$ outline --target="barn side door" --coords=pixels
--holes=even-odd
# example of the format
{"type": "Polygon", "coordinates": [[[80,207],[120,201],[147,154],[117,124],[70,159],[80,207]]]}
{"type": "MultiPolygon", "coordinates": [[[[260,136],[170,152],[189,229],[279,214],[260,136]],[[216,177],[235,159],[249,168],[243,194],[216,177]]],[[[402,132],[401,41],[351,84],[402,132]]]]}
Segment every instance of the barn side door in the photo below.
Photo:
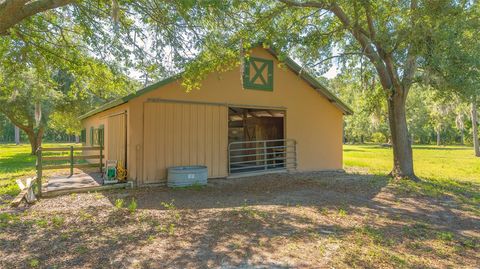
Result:
{"type": "Polygon", "coordinates": [[[108,117],[107,122],[107,136],[105,148],[106,152],[106,157],[110,160],[115,160],[117,161],[126,168],[127,166],[126,150],[127,140],[127,132],[126,123],[127,115],[128,114],[124,113],[113,115],[108,117]]]}

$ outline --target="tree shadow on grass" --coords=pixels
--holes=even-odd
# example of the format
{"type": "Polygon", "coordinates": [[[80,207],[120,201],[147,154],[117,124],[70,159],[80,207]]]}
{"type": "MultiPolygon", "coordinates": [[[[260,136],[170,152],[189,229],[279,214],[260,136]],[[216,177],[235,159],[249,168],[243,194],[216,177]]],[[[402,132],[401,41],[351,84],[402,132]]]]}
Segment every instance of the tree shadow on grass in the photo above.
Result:
{"type": "Polygon", "coordinates": [[[33,156],[27,153],[18,153],[13,156],[0,158],[0,175],[0,179],[4,179],[1,175],[4,174],[17,172],[34,170],[35,168],[35,160],[36,160],[35,156],[33,156]]]}
{"type": "Polygon", "coordinates": [[[412,145],[413,150],[417,149],[426,150],[441,150],[443,151],[448,150],[450,151],[465,150],[470,148],[466,146],[459,145],[455,147],[443,146],[437,146],[431,145],[433,146],[417,145],[412,145]]]}
{"type": "Polygon", "coordinates": [[[331,262],[340,262],[340,266],[363,267],[376,267],[380,264],[396,267],[425,268],[428,264],[405,260],[394,250],[411,243],[417,247],[405,251],[412,255],[425,255],[441,260],[442,250],[426,243],[440,238],[461,249],[447,257],[460,267],[475,260],[474,252],[479,243],[477,237],[470,235],[465,231],[479,231],[479,219],[458,211],[454,204],[445,203],[445,196],[433,198],[407,188],[399,190],[398,184],[382,176],[324,173],[271,175],[233,180],[213,180],[207,188],[173,190],[165,188],[140,189],[101,193],[114,205],[118,199],[125,201],[124,208],[133,197],[137,203],[137,210],[117,209],[112,206],[91,206],[71,212],[63,211],[42,216],[46,225],[34,217],[29,221],[7,221],[5,235],[0,240],[0,267],[24,267],[32,258],[38,259],[42,267],[54,266],[79,268],[83,267],[200,268],[220,267],[225,268],[279,268],[329,266],[331,262]],[[365,249],[378,251],[378,255],[373,258],[364,253],[365,249]],[[55,220],[55,213],[64,218],[65,222],[55,220]],[[318,247],[324,250],[320,256],[316,251],[318,247]],[[375,221],[379,218],[387,221],[375,221]]]}

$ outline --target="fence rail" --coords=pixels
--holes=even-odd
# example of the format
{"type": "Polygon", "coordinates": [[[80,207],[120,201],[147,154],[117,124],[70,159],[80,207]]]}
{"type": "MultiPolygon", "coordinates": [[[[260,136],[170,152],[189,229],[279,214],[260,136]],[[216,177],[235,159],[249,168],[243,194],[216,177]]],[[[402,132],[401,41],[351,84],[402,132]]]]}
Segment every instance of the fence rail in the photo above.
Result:
{"type": "Polygon", "coordinates": [[[39,196],[41,196],[42,190],[41,182],[43,173],[43,170],[62,169],[70,169],[70,176],[74,175],[73,174],[73,168],[99,167],[101,174],[103,170],[103,147],[100,146],[96,147],[77,147],[72,146],[68,147],[63,147],[45,148],[39,147],[36,152],[37,157],[36,166],[37,175],[36,179],[38,183],[38,188],[39,196]],[[68,153],[68,155],[62,156],[44,156],[42,152],[63,152],[68,153]],[[99,154],[89,155],[73,155],[77,151],[99,151],[99,154]],[[44,161],[68,161],[68,164],[52,164],[44,165],[44,161]],[[76,163],[76,161],[83,160],[91,160],[93,159],[98,159],[98,162],[92,163],[76,163]]]}
{"type": "Polygon", "coordinates": [[[234,142],[230,143],[228,148],[229,174],[256,173],[268,172],[274,170],[281,170],[296,169],[297,164],[296,159],[296,141],[292,139],[278,139],[274,140],[264,140],[248,141],[234,142]]]}

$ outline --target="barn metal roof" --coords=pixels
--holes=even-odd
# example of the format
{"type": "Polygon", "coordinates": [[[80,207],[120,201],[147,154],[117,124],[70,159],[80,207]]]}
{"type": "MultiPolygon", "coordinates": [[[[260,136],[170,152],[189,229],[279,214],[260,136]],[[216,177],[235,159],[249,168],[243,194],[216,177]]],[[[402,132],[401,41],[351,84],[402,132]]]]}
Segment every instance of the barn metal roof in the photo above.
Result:
{"type": "MultiPolygon", "coordinates": [[[[284,62],[288,68],[289,68],[301,78],[305,81],[314,89],[326,98],[333,104],[339,108],[345,115],[349,115],[353,114],[353,110],[346,104],[337,97],[312,75],[307,72],[291,58],[287,57],[284,62]]],[[[87,118],[96,114],[126,103],[135,98],[178,80],[182,78],[182,72],[173,76],[152,84],[126,96],[116,99],[88,112],[78,118],[81,120],[87,118]]],[[[266,50],[275,57],[277,58],[277,54],[274,50],[270,48],[266,50]]]]}

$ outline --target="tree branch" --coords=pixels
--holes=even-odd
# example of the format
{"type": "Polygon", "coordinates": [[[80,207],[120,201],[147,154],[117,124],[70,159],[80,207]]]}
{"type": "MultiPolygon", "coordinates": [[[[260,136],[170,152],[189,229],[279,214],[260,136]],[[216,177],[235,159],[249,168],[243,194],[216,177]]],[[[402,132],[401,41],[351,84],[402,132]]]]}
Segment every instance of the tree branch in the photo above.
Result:
{"type": "Polygon", "coordinates": [[[352,26],[350,20],[341,7],[336,4],[332,4],[331,10],[337,17],[347,29],[349,29],[352,34],[355,38],[360,44],[365,54],[375,67],[377,71],[383,88],[393,90],[392,87],[393,84],[392,79],[382,58],[379,54],[378,48],[374,48],[372,40],[368,36],[364,34],[365,30],[360,30],[359,27],[352,26]]]}
{"type": "MultiPolygon", "coordinates": [[[[375,67],[377,71],[383,88],[387,90],[394,91],[393,86],[393,80],[395,79],[392,75],[395,73],[389,71],[384,58],[380,54],[383,50],[381,46],[373,41],[371,36],[375,36],[373,25],[373,19],[369,27],[370,33],[358,25],[353,25],[350,19],[340,6],[336,2],[318,1],[314,1],[298,2],[294,0],[277,0],[289,6],[318,8],[331,11],[340,21],[345,28],[348,29],[353,36],[360,44],[365,55],[375,67]]],[[[384,52],[383,56],[387,55],[384,52]]]]}
{"type": "Polygon", "coordinates": [[[1,109],[0,107],[0,112],[4,114],[12,123],[21,129],[25,131],[32,130],[31,126],[25,125],[21,123],[21,122],[16,119],[15,118],[14,116],[4,109],[1,109]]]}
{"type": "Polygon", "coordinates": [[[325,58],[318,62],[312,65],[311,67],[315,67],[321,64],[322,64],[327,61],[337,58],[341,58],[345,56],[356,55],[366,56],[365,55],[365,54],[361,52],[347,52],[343,53],[340,54],[336,55],[335,55],[325,58]]]}
{"type": "Polygon", "coordinates": [[[376,39],[376,33],[372,16],[371,11],[372,13],[370,2],[368,2],[364,4],[365,11],[369,33],[371,39],[374,40],[376,39]]]}
{"type": "Polygon", "coordinates": [[[77,0],[38,0],[34,1],[22,0],[7,0],[0,5],[0,35],[8,35],[9,29],[11,28],[25,19],[39,13],[43,12],[47,10],[53,9],[71,4],[77,0]]]}
{"type": "Polygon", "coordinates": [[[285,4],[290,6],[303,7],[308,7],[324,9],[328,9],[328,6],[331,4],[327,1],[320,1],[322,2],[317,1],[313,1],[299,2],[292,0],[278,0],[281,2],[285,4]]]}
{"type": "MultiPolygon", "coordinates": [[[[413,50],[413,44],[410,44],[408,49],[406,61],[403,74],[402,82],[401,82],[404,88],[408,90],[413,82],[413,78],[417,67],[417,58],[414,51],[413,50]]],[[[412,0],[411,3],[410,10],[411,8],[411,28],[415,28],[416,21],[414,17],[414,12],[417,8],[418,5],[417,0],[412,0]]],[[[408,94],[405,94],[405,99],[407,95],[408,94]]]]}

